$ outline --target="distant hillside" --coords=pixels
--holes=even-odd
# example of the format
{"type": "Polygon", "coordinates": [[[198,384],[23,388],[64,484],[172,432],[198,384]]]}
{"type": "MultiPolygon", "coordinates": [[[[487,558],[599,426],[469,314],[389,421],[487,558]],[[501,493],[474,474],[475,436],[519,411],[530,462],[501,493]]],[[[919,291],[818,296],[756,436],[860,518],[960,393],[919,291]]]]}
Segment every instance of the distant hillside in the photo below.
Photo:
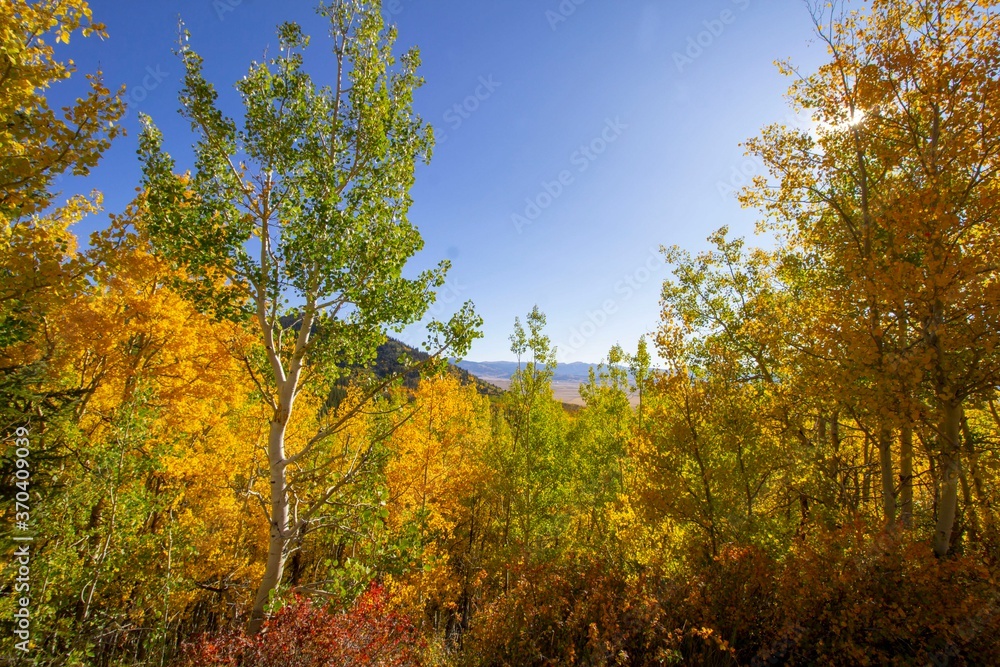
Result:
{"type": "MultiPolygon", "coordinates": [[[[417,362],[423,361],[429,358],[428,354],[411,347],[396,339],[388,337],[387,341],[378,348],[374,366],[371,370],[380,378],[385,378],[391,375],[402,373],[405,367],[398,361],[405,355],[417,362]]],[[[474,385],[479,393],[486,396],[499,396],[503,394],[503,389],[480,378],[466,370],[454,364],[453,360],[449,360],[448,372],[459,379],[462,385],[474,385]]],[[[411,388],[415,388],[419,380],[419,371],[409,371],[404,377],[404,384],[411,388]]],[[[282,317],[281,322],[282,326],[298,331],[297,321],[290,317],[282,317]]]]}
{"type": "MultiPolygon", "coordinates": [[[[401,373],[405,367],[399,363],[399,359],[405,355],[417,362],[427,360],[430,356],[423,352],[410,347],[397,339],[389,338],[386,343],[379,347],[373,370],[378,377],[387,377],[391,375],[401,373]]],[[[463,385],[473,385],[481,395],[490,396],[499,396],[504,392],[501,388],[484,380],[465,369],[449,361],[448,373],[458,378],[463,385]]],[[[411,371],[404,378],[405,385],[414,388],[419,380],[419,372],[411,371]]]]}
{"type": "MultiPolygon", "coordinates": [[[[585,403],[579,392],[580,385],[588,382],[590,369],[597,370],[598,365],[581,362],[558,364],[554,371],[551,385],[554,399],[562,403],[568,412],[577,412],[585,403]]],[[[509,361],[480,362],[451,360],[452,364],[505,391],[509,388],[511,376],[518,370],[518,363],[509,361]]],[[[629,399],[636,403],[637,397],[633,394],[629,399]]]]}
{"type": "MultiPolygon", "coordinates": [[[[509,385],[510,378],[518,369],[518,362],[506,361],[489,362],[459,361],[449,358],[447,372],[457,378],[464,385],[473,385],[480,395],[495,397],[503,395],[509,385]]],[[[596,369],[598,365],[579,362],[558,364],[554,372],[552,384],[555,398],[570,412],[576,412],[583,404],[578,392],[579,384],[588,381],[590,368],[596,369]]],[[[383,378],[402,373],[406,367],[399,361],[404,355],[417,362],[426,360],[429,355],[391,337],[378,348],[372,371],[377,377],[383,378]]],[[[419,371],[410,371],[404,375],[404,385],[414,389],[419,381],[419,371]]],[[[345,390],[341,387],[333,389],[331,396],[336,405],[343,396],[345,390]]],[[[297,331],[297,326],[291,318],[283,318],[282,325],[297,331]]]]}
{"type": "MultiPolygon", "coordinates": [[[[509,379],[519,367],[516,361],[477,362],[464,360],[456,363],[458,367],[480,378],[495,379],[509,379]]],[[[589,372],[592,367],[596,370],[597,365],[580,362],[557,364],[553,377],[553,382],[586,382],[589,378],[589,372]]]]}
{"type": "MultiPolygon", "coordinates": [[[[493,364],[480,364],[476,362],[457,362],[453,359],[449,359],[448,372],[458,378],[463,385],[473,385],[481,395],[493,397],[502,395],[508,386],[510,377],[517,368],[516,362],[497,362],[493,364]]],[[[555,397],[569,413],[580,411],[581,405],[577,391],[578,382],[587,381],[590,364],[566,364],[564,374],[553,383],[556,388],[555,397]]],[[[391,338],[379,348],[374,370],[377,376],[382,377],[401,372],[403,367],[397,362],[401,355],[407,354],[417,362],[427,359],[428,355],[410,347],[400,341],[391,338]]],[[[406,386],[415,387],[419,379],[419,374],[412,372],[405,377],[406,386]]]]}

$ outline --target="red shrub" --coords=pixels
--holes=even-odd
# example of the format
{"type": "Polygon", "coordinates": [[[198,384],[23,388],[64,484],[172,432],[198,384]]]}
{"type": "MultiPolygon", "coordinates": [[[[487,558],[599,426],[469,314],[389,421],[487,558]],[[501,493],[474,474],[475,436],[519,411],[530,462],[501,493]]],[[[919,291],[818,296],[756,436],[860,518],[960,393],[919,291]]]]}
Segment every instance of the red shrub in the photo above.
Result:
{"type": "Polygon", "coordinates": [[[524,667],[560,665],[646,664],[632,661],[638,656],[652,654],[651,645],[657,642],[653,636],[661,627],[659,606],[654,598],[643,592],[643,587],[606,565],[589,558],[568,557],[559,561],[513,568],[515,582],[509,592],[490,603],[474,621],[472,633],[465,641],[464,659],[466,664],[494,667],[524,667]]]}
{"type": "MultiPolygon", "coordinates": [[[[727,660],[712,648],[712,664],[747,664],[765,647],[772,643],[773,629],[780,619],[779,602],[775,599],[777,566],[771,558],[756,547],[729,545],[708,565],[696,567],[681,578],[674,586],[688,589],[686,598],[681,601],[664,599],[663,603],[674,612],[672,621],[678,628],[693,627],[699,630],[692,638],[702,638],[706,644],[709,639],[733,659],[727,660]]],[[[691,651],[700,646],[689,638],[683,651],[687,664],[709,663],[707,659],[695,662],[691,651]]]]}
{"type": "Polygon", "coordinates": [[[857,527],[820,535],[794,549],[784,565],[777,594],[786,630],[761,657],[782,657],[790,664],[955,665],[1000,665],[1000,595],[988,569],[968,556],[937,560],[926,543],[914,542],[883,534],[872,535],[857,527]]]}
{"type": "MultiPolygon", "coordinates": [[[[686,597],[659,595],[677,635],[679,627],[712,631],[712,637],[732,648],[733,663],[714,656],[715,664],[764,665],[1000,665],[1000,594],[987,568],[968,556],[936,560],[928,544],[899,535],[868,531],[862,526],[852,526],[842,530],[817,533],[797,543],[780,562],[752,548],[733,547],[724,551],[710,566],[693,569],[674,582],[671,589],[688,588],[686,597]]],[[[685,664],[701,664],[704,660],[697,655],[698,643],[689,640],[678,647],[685,664]]]]}
{"type": "Polygon", "coordinates": [[[382,586],[374,585],[347,612],[333,613],[306,600],[299,599],[284,608],[267,621],[260,635],[251,638],[240,632],[223,633],[212,637],[203,637],[193,645],[186,647],[182,664],[188,667],[420,667],[419,654],[424,645],[416,630],[407,618],[387,609],[387,596],[382,586]]]}
{"type": "Polygon", "coordinates": [[[662,576],[628,577],[607,564],[588,559],[570,558],[517,570],[512,589],[485,605],[465,642],[464,663],[481,667],[540,667],[552,665],[709,665],[713,667],[780,665],[909,665],[927,666],[1000,665],[1000,593],[989,570],[969,557],[935,560],[928,544],[853,527],[842,531],[816,534],[796,544],[780,562],[754,548],[728,547],[712,562],[662,576]]]}

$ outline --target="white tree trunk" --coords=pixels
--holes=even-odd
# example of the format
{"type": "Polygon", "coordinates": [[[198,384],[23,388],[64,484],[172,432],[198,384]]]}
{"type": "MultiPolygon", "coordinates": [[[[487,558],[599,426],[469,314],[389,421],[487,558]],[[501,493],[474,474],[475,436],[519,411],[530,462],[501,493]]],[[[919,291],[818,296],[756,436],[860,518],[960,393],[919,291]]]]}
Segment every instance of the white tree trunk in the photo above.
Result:
{"type": "Polygon", "coordinates": [[[910,530],[913,526],[913,436],[912,427],[907,423],[902,428],[900,440],[901,448],[900,494],[901,498],[900,506],[903,529],[910,530]]]}
{"type": "Polygon", "coordinates": [[[961,405],[953,401],[948,401],[942,406],[940,444],[942,455],[940,496],[936,529],[934,539],[934,552],[939,557],[946,556],[950,548],[951,536],[956,516],[960,478],[960,449],[959,441],[961,416],[962,412],[961,405]]]}
{"type": "Polygon", "coordinates": [[[288,523],[288,499],[286,489],[284,454],[284,439],[287,416],[282,424],[280,411],[270,426],[268,449],[271,494],[269,550],[265,571],[257,590],[252,611],[248,632],[253,635],[259,632],[264,621],[265,611],[271,592],[277,588],[282,578],[289,536],[288,523]]]}
{"type": "Polygon", "coordinates": [[[884,519],[886,525],[891,527],[895,524],[897,508],[895,493],[895,479],[893,467],[891,447],[893,433],[891,427],[883,422],[879,434],[879,447],[883,503],[884,519]]]}

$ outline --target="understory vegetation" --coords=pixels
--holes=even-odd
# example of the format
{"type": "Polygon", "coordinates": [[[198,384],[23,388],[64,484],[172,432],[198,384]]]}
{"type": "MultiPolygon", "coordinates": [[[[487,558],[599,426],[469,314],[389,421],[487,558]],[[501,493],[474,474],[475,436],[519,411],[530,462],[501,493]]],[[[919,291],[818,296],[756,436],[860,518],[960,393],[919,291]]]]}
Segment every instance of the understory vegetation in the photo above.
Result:
{"type": "Polygon", "coordinates": [[[809,130],[770,125],[745,146],[767,169],[739,194],[742,205],[760,211],[759,243],[714,231],[705,252],[663,249],[673,275],[663,284],[659,327],[626,347],[614,347],[579,390],[586,406],[570,413],[552,394],[556,354],[537,306],[513,323],[510,349],[519,369],[504,392],[449,367],[481,335],[482,321],[469,302],[447,320],[430,322],[423,352],[386,338],[424,320],[449,269],[447,262],[409,279],[404,268],[423,243],[407,217],[416,164],[431,158],[434,134],[412,109],[420,61],[416,49],[398,55],[377,1],[339,0],[319,5],[342,78],[314,83],[303,66],[314,45],[296,24],[279,27],[280,51],[235,84],[244,108],[224,111],[189,36],[177,49],[185,73],[179,102],[195,144],[192,164],[178,166],[153,118],[142,117],[138,195],[82,248],[72,225],[102,208],[100,194],[56,197],[59,175],[86,177],[119,134],[124,95],[93,75],[88,94],[61,112],[48,108],[46,88],[77,74],[59,54],[73,40],[104,34],[84,0],[0,0],[0,427],[2,431],[0,537],[7,546],[0,612],[4,658],[12,665],[225,667],[659,665],[1000,665],[1000,410],[1000,17],[995,0],[872,0],[854,13],[838,3],[815,4],[816,36],[830,47],[828,62],[808,76],[787,63],[789,105],[816,120],[809,130]],[[30,592],[15,587],[21,515],[32,533],[30,592]],[[31,640],[19,649],[15,612],[30,595],[31,640]]]}

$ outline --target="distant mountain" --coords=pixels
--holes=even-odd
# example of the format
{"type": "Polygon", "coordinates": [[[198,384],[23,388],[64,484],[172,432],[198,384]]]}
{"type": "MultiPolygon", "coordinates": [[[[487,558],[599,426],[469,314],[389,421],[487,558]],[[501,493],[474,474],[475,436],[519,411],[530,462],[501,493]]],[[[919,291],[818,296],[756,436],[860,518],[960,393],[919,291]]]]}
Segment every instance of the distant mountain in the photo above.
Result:
{"type": "MultiPolygon", "coordinates": [[[[407,357],[416,362],[424,361],[431,356],[394,338],[390,337],[377,349],[376,357],[373,367],[369,369],[379,378],[385,378],[403,373],[405,365],[400,363],[400,358],[407,357]]],[[[448,360],[448,373],[458,378],[462,385],[474,385],[479,393],[486,396],[501,396],[504,390],[497,386],[481,379],[468,371],[455,365],[453,360],[448,360]]],[[[406,387],[415,388],[419,381],[419,371],[410,371],[403,377],[406,387]]],[[[299,324],[295,318],[285,316],[280,321],[282,326],[298,332],[299,324]]],[[[334,392],[342,395],[342,387],[334,392]]]]}
{"type": "MultiPolygon", "coordinates": [[[[492,397],[502,396],[509,384],[510,377],[518,370],[518,362],[506,361],[489,362],[459,361],[449,358],[447,373],[459,379],[462,385],[473,385],[481,395],[492,397]]],[[[568,411],[574,412],[580,409],[582,402],[577,391],[577,386],[588,381],[590,368],[596,369],[598,365],[579,362],[558,364],[552,378],[556,397],[568,411]]],[[[415,362],[425,361],[429,355],[391,337],[378,348],[374,364],[369,368],[379,379],[403,373],[406,366],[399,361],[406,357],[415,362]]],[[[419,383],[419,371],[410,371],[404,375],[404,384],[412,389],[419,383]]],[[[335,404],[344,397],[345,389],[338,385],[330,395],[335,404]]],[[[296,325],[289,317],[282,325],[296,329],[296,325]]]]}
{"type": "MultiPolygon", "coordinates": [[[[452,364],[480,378],[491,379],[509,379],[518,368],[517,362],[508,361],[478,362],[464,360],[456,362],[453,359],[452,364]]],[[[553,377],[554,382],[586,382],[589,378],[589,372],[592,367],[596,371],[597,365],[580,362],[557,364],[553,377]]]]}
{"type": "MultiPolygon", "coordinates": [[[[377,377],[386,377],[400,373],[404,370],[404,366],[399,362],[400,358],[406,356],[417,362],[426,360],[430,355],[415,349],[393,338],[389,338],[384,344],[379,347],[373,370],[377,377]]],[[[500,396],[504,391],[495,385],[481,379],[474,374],[449,361],[448,373],[458,378],[462,385],[473,385],[481,395],[490,396],[500,396]]],[[[419,380],[419,372],[412,371],[403,378],[406,385],[414,388],[419,380]]]]}
{"type": "Polygon", "coordinates": [[[591,369],[597,370],[597,364],[590,364],[582,362],[575,362],[571,363],[560,364],[556,367],[553,378],[556,381],[574,381],[585,382],[589,380],[589,373],[591,369]]]}
{"type": "Polygon", "coordinates": [[[464,360],[458,361],[451,359],[450,363],[480,378],[509,378],[517,368],[517,363],[502,361],[496,362],[476,362],[464,360]]]}

